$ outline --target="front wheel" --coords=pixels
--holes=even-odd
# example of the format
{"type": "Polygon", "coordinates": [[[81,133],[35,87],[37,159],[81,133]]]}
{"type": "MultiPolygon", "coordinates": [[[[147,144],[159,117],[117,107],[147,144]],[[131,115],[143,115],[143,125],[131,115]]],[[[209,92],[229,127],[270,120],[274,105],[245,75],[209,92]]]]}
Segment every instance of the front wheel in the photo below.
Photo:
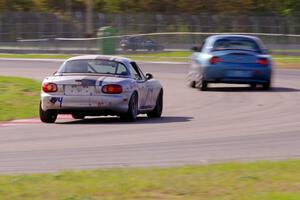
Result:
{"type": "Polygon", "coordinates": [[[187,75],[186,79],[187,83],[188,86],[192,88],[195,88],[196,86],[196,80],[195,82],[194,77],[195,75],[191,72],[190,71],[187,75]]]}
{"type": "Polygon", "coordinates": [[[161,117],[162,112],[163,108],[163,91],[161,90],[157,99],[155,107],[151,112],[147,113],[147,116],[150,118],[157,118],[161,117]]]}
{"type": "Polygon", "coordinates": [[[134,93],[133,93],[130,99],[127,113],[124,114],[120,116],[123,121],[135,121],[137,117],[138,113],[138,96],[136,92],[134,93]]]}
{"type": "Polygon", "coordinates": [[[39,112],[40,116],[40,120],[45,123],[54,123],[56,121],[57,117],[57,112],[54,110],[48,110],[46,111],[42,110],[41,104],[40,102],[39,112]]]}
{"type": "Polygon", "coordinates": [[[199,88],[201,91],[206,91],[208,87],[208,83],[204,80],[203,79],[203,75],[201,72],[199,75],[198,73],[197,81],[195,83],[195,87],[199,88]]]}
{"type": "Polygon", "coordinates": [[[196,82],[192,80],[188,80],[187,83],[189,87],[194,88],[196,87],[196,82]]]}

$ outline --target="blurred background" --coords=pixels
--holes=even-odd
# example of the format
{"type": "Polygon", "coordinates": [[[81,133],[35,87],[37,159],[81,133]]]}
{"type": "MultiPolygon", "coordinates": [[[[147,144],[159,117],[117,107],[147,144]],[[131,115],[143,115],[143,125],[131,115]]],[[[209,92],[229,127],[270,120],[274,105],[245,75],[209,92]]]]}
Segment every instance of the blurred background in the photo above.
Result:
{"type": "Polygon", "coordinates": [[[201,43],[203,39],[209,35],[217,33],[246,33],[259,36],[269,48],[274,49],[275,53],[295,55],[299,54],[300,44],[300,0],[294,0],[161,0],[39,0],[0,0],[0,53],[97,53],[112,54],[119,53],[126,54],[153,51],[167,51],[190,50],[191,47],[201,43]],[[135,34],[147,34],[139,37],[127,37],[135,34]]]}

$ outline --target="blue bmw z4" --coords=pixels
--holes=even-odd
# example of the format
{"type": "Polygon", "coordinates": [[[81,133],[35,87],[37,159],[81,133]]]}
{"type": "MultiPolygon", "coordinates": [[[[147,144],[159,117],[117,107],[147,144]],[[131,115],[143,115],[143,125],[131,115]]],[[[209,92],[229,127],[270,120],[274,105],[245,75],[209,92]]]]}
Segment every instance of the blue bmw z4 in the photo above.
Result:
{"type": "Polygon", "coordinates": [[[216,35],[206,38],[200,47],[193,47],[194,52],[191,56],[191,67],[187,77],[188,84],[192,87],[197,87],[203,90],[207,90],[209,83],[221,83],[244,84],[248,84],[254,88],[258,85],[261,85],[264,90],[269,90],[271,86],[272,68],[272,61],[267,49],[265,47],[260,39],[252,36],[238,35],[216,35]]]}

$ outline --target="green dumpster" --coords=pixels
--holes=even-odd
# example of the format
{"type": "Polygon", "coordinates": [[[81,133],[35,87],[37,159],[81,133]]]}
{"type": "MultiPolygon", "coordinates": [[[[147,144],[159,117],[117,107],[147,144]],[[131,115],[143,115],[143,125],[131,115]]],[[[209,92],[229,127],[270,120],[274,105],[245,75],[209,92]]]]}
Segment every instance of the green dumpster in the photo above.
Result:
{"type": "MultiPolygon", "coordinates": [[[[117,38],[104,38],[98,40],[99,52],[101,54],[108,55],[112,55],[116,53],[117,42],[117,38]]],[[[108,27],[102,27],[98,29],[97,37],[104,37],[115,36],[117,32],[116,29],[110,26],[106,26],[108,27]]]]}

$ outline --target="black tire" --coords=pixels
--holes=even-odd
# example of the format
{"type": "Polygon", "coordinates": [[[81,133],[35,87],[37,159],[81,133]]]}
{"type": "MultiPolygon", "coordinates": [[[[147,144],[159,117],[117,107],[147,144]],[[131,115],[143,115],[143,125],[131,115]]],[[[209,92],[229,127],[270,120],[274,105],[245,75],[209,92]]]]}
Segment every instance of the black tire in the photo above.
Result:
{"type": "Polygon", "coordinates": [[[265,83],[261,86],[263,86],[263,90],[270,90],[271,88],[271,82],[266,82],[268,83],[265,83]]]}
{"type": "Polygon", "coordinates": [[[73,119],[84,119],[85,117],[85,115],[78,113],[73,113],[72,116],[73,119]]]}
{"type": "Polygon", "coordinates": [[[189,81],[188,84],[189,87],[194,88],[196,87],[196,82],[194,81],[189,81]]]}
{"type": "Polygon", "coordinates": [[[41,102],[40,104],[39,111],[40,116],[40,120],[45,123],[54,123],[56,121],[57,117],[57,111],[53,110],[48,110],[46,111],[42,110],[41,106],[41,102]]]}
{"type": "Polygon", "coordinates": [[[123,47],[122,50],[126,52],[128,51],[128,48],[127,47],[123,47]]]}
{"type": "Polygon", "coordinates": [[[256,88],[256,84],[250,84],[250,86],[253,90],[254,89],[256,88]]]}
{"type": "Polygon", "coordinates": [[[206,91],[208,87],[208,83],[204,80],[203,79],[203,74],[201,74],[203,73],[199,74],[199,77],[197,81],[195,81],[195,87],[199,88],[201,91],[206,91]]]}
{"type": "Polygon", "coordinates": [[[202,82],[200,86],[200,90],[202,91],[206,91],[208,88],[208,83],[207,82],[202,80],[202,82]]]}
{"type": "Polygon", "coordinates": [[[196,87],[196,83],[195,79],[194,75],[195,76],[193,72],[189,72],[186,77],[186,82],[188,87],[195,88],[196,87]]]}
{"type": "Polygon", "coordinates": [[[163,106],[163,91],[161,90],[158,96],[155,107],[151,112],[147,113],[147,116],[150,118],[160,118],[162,114],[163,106]]]}
{"type": "Polygon", "coordinates": [[[131,121],[131,122],[136,120],[138,113],[138,96],[136,92],[134,92],[131,97],[130,99],[127,113],[124,114],[120,116],[122,121],[131,121]]]}

